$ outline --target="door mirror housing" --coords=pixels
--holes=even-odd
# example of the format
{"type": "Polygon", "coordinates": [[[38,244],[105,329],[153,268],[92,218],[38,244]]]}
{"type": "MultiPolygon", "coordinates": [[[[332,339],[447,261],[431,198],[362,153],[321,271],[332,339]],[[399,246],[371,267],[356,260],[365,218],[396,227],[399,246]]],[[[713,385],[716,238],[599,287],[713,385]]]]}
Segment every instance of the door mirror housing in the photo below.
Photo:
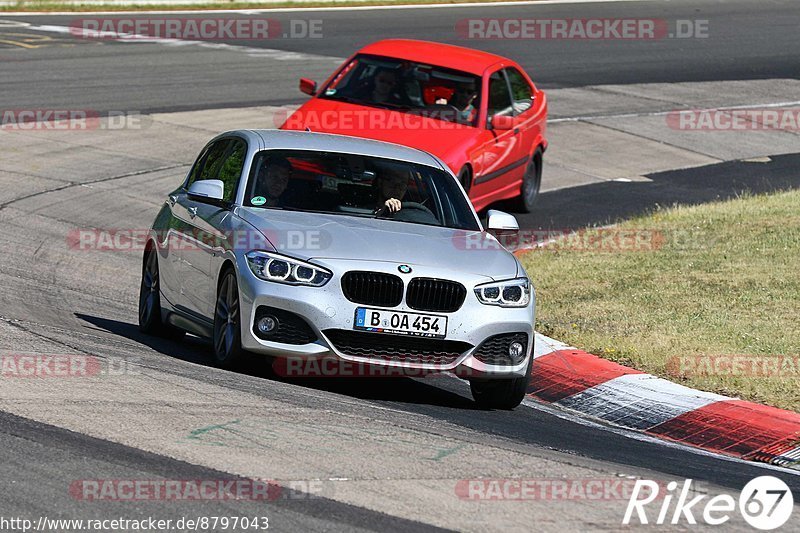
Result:
{"type": "Polygon", "coordinates": [[[187,192],[189,197],[196,200],[217,203],[223,201],[224,189],[224,183],[220,180],[214,179],[196,181],[191,184],[187,192]]]}
{"type": "Polygon", "coordinates": [[[519,226],[517,220],[513,215],[497,210],[489,210],[487,214],[487,230],[496,233],[508,234],[519,232],[519,226]]]}
{"type": "Polygon", "coordinates": [[[490,124],[491,128],[495,130],[510,130],[514,128],[516,124],[514,123],[516,122],[513,116],[507,115],[495,115],[491,117],[490,124]]]}
{"type": "Polygon", "coordinates": [[[301,78],[299,82],[299,88],[301,92],[313,96],[317,93],[317,83],[313,80],[306,78],[301,78]]]}

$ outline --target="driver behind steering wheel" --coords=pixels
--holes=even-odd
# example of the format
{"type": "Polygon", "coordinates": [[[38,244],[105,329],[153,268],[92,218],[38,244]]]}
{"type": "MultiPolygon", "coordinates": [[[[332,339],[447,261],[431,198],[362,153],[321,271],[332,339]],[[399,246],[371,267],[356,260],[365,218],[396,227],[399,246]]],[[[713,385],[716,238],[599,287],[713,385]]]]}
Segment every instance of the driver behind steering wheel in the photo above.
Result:
{"type": "Polygon", "coordinates": [[[459,114],[458,119],[465,122],[471,121],[476,111],[473,103],[477,96],[477,88],[475,80],[457,83],[453,93],[448,101],[443,98],[436,100],[435,104],[448,105],[455,107],[459,114]]]}
{"type": "Polygon", "coordinates": [[[409,177],[407,171],[395,166],[384,165],[380,170],[377,177],[377,204],[374,212],[376,215],[382,212],[393,214],[398,213],[402,208],[402,200],[405,195],[408,188],[408,181],[409,177]]]}
{"type": "Polygon", "coordinates": [[[434,225],[440,225],[439,219],[422,203],[411,201],[404,201],[409,187],[410,171],[404,166],[384,163],[377,169],[377,175],[375,183],[377,195],[376,207],[373,212],[376,217],[386,216],[399,221],[419,223],[434,225]]]}

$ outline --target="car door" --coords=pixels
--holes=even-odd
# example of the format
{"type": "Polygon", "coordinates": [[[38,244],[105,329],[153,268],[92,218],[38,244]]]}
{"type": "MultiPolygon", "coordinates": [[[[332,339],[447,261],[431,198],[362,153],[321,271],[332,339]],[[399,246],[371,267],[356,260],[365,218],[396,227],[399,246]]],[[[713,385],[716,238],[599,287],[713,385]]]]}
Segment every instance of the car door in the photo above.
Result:
{"type": "Polygon", "coordinates": [[[195,245],[185,247],[184,262],[184,288],[186,305],[191,312],[212,320],[216,298],[216,263],[213,259],[215,255],[221,253],[225,242],[232,238],[223,231],[226,217],[232,216],[230,206],[234,201],[244,165],[247,152],[247,143],[243,138],[234,137],[225,140],[224,149],[220,157],[209,157],[199,179],[217,179],[223,182],[223,197],[222,202],[194,197],[187,195],[184,200],[188,217],[188,226],[195,245]]]}
{"type": "Polygon", "coordinates": [[[159,236],[160,248],[159,266],[161,279],[161,293],[173,307],[180,308],[185,307],[183,292],[183,259],[181,251],[186,244],[187,222],[184,221],[187,217],[185,204],[186,190],[190,184],[198,178],[212,145],[208,145],[201,151],[180,188],[170,193],[166,199],[168,220],[166,224],[167,229],[165,234],[159,236]]]}
{"type": "Polygon", "coordinates": [[[505,130],[494,129],[491,124],[495,117],[502,116],[514,117],[514,110],[507,80],[502,69],[498,69],[488,76],[486,87],[487,100],[486,129],[485,141],[477,152],[475,175],[471,196],[478,197],[506,188],[521,176],[519,160],[519,141],[517,128],[505,130]]]}

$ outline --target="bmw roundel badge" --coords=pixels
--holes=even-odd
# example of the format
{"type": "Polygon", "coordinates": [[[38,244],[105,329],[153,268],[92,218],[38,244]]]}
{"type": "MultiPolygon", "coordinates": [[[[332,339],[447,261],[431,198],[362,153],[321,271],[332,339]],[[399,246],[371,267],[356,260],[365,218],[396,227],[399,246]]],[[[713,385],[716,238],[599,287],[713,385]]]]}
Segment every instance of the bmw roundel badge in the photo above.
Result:
{"type": "Polygon", "coordinates": [[[407,274],[411,273],[412,270],[410,266],[403,264],[398,267],[399,272],[404,273],[402,274],[407,274]]]}

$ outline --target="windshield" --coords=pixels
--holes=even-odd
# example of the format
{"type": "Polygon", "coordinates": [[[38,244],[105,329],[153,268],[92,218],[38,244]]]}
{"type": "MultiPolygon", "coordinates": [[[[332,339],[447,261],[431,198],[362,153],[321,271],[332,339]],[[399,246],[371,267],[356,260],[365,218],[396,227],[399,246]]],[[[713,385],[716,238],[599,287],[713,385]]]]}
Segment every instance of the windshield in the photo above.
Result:
{"type": "Polygon", "coordinates": [[[358,55],[336,76],[320,94],[320,98],[339,100],[363,105],[383,107],[471,126],[476,125],[480,99],[480,78],[472,74],[431,65],[396,59],[367,55],[358,55]]]}
{"type": "Polygon", "coordinates": [[[288,150],[266,150],[256,154],[246,188],[244,206],[268,209],[297,210],[340,215],[390,219],[395,221],[470,230],[480,230],[470,205],[453,177],[444,171],[423,165],[368,156],[314,151],[288,150]]]}

